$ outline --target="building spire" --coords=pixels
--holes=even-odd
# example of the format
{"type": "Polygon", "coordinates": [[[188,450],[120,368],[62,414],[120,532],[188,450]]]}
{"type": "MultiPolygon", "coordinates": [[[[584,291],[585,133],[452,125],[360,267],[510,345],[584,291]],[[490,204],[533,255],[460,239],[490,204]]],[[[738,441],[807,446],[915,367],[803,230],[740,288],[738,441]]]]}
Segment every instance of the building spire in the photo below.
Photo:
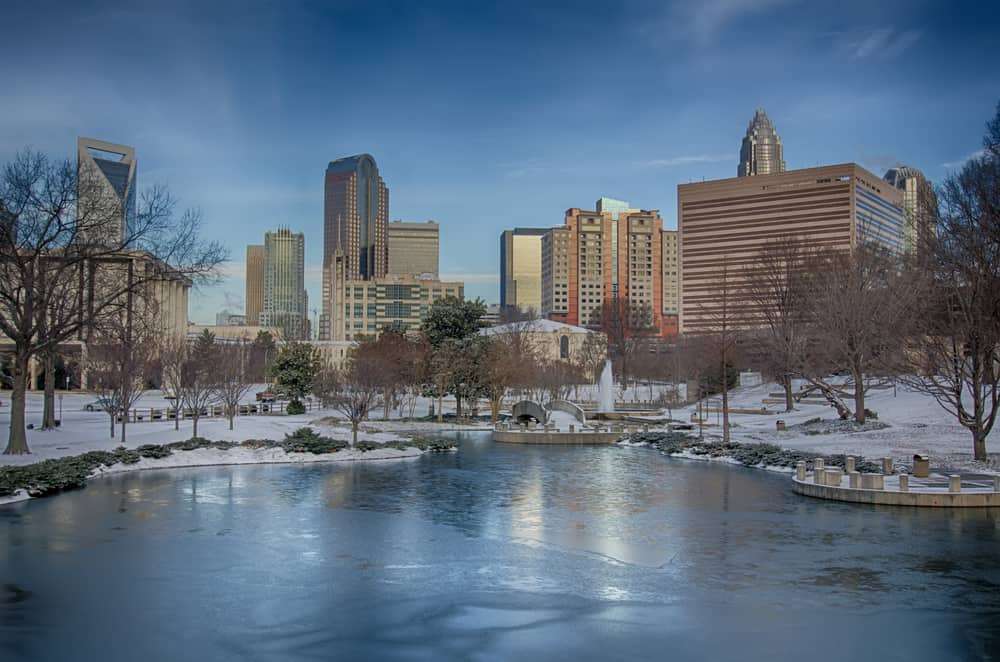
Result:
{"type": "Polygon", "coordinates": [[[782,142],[773,124],[762,107],[758,107],[748,126],[746,134],[742,141],[738,171],[739,177],[785,172],[785,166],[782,142]]]}

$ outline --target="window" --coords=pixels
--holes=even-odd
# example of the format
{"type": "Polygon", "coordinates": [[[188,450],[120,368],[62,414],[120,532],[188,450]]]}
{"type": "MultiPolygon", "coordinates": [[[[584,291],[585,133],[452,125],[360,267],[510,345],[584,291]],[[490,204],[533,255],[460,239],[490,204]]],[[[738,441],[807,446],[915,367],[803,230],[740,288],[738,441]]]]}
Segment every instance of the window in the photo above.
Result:
{"type": "Polygon", "coordinates": [[[569,359],[569,339],[567,335],[562,335],[559,342],[560,344],[560,359],[569,359]]]}

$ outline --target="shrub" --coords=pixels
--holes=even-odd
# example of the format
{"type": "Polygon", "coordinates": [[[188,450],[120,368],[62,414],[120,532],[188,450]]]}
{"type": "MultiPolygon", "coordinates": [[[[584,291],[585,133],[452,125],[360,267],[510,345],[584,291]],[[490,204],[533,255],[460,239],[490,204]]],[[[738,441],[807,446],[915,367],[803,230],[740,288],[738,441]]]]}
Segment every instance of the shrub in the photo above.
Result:
{"type": "Polygon", "coordinates": [[[287,435],[281,446],[287,453],[308,452],[315,454],[334,453],[348,447],[348,442],[319,435],[310,427],[302,427],[287,435]]]}
{"type": "Polygon", "coordinates": [[[306,410],[304,405],[301,401],[297,400],[291,400],[286,407],[286,414],[291,415],[297,415],[305,413],[306,410]]]}

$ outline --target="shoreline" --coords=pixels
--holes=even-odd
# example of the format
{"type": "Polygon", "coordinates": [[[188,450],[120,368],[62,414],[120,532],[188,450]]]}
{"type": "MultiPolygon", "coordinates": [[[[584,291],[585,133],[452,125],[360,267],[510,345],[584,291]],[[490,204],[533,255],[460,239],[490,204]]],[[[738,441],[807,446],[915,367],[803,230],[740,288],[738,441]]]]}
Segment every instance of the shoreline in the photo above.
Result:
{"type": "MultiPolygon", "coordinates": [[[[218,466],[260,465],[275,464],[326,464],[344,462],[379,461],[413,459],[434,451],[430,449],[421,449],[414,446],[402,449],[392,448],[383,448],[367,451],[347,449],[333,453],[289,453],[280,448],[254,449],[234,447],[227,450],[201,448],[190,450],[179,450],[164,458],[143,458],[132,464],[119,463],[111,466],[99,467],[86,476],[86,481],[106,476],[137,471],[192,468],[218,466]]],[[[57,494],[32,496],[23,488],[16,491],[13,495],[0,497],[0,507],[57,494]]]]}

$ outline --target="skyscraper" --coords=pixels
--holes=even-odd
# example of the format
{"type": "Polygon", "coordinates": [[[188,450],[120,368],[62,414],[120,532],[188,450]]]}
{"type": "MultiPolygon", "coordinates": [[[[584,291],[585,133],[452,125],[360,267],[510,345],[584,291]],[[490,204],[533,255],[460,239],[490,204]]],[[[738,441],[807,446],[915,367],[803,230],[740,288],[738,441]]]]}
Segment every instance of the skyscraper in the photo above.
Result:
{"type": "Polygon", "coordinates": [[[260,324],[260,315],[263,310],[264,300],[264,245],[248,245],[246,256],[245,309],[245,316],[247,324],[254,325],[260,324]]]}
{"type": "Polygon", "coordinates": [[[387,236],[388,250],[388,272],[392,275],[429,275],[434,278],[438,278],[439,266],[439,224],[433,221],[419,222],[406,222],[398,220],[389,223],[387,236]]]}
{"type": "Polygon", "coordinates": [[[783,149],[781,140],[777,133],[773,124],[766,114],[763,109],[758,108],[749,125],[740,150],[740,162],[738,168],[738,177],[780,173],[785,171],[785,162],[783,158],[783,149]]]}
{"type": "Polygon", "coordinates": [[[87,241],[121,245],[131,222],[136,213],[136,192],[135,188],[136,162],[134,148],[91,138],[78,137],[77,169],[78,181],[78,214],[81,219],[98,219],[90,223],[99,223],[101,227],[92,227],[89,234],[86,229],[81,231],[87,241]],[[109,216],[115,218],[115,223],[106,223],[109,216]],[[94,236],[95,231],[103,236],[94,236]]]}
{"type": "Polygon", "coordinates": [[[385,276],[388,271],[387,233],[389,200],[389,193],[372,155],[362,154],[331,161],[325,172],[323,298],[319,335],[321,340],[328,340],[330,336],[331,297],[333,293],[331,268],[335,254],[339,251],[343,257],[343,278],[347,280],[368,280],[385,276]]]}
{"type": "Polygon", "coordinates": [[[937,198],[932,186],[920,170],[904,165],[900,165],[888,170],[882,178],[903,193],[903,207],[906,218],[906,224],[904,232],[904,250],[908,253],[918,252],[919,247],[932,237],[934,232],[934,209],[937,204],[937,198]]]}
{"type": "Polygon", "coordinates": [[[544,228],[516,228],[502,232],[500,239],[500,305],[504,308],[516,308],[524,312],[532,309],[536,314],[541,312],[541,287],[542,267],[541,263],[542,237],[548,230],[544,228]]]}
{"type": "Polygon", "coordinates": [[[261,325],[281,328],[284,338],[289,340],[306,339],[308,335],[308,305],[304,282],[304,234],[293,233],[287,228],[281,228],[276,231],[265,233],[264,256],[264,302],[261,317],[261,325]]]}

